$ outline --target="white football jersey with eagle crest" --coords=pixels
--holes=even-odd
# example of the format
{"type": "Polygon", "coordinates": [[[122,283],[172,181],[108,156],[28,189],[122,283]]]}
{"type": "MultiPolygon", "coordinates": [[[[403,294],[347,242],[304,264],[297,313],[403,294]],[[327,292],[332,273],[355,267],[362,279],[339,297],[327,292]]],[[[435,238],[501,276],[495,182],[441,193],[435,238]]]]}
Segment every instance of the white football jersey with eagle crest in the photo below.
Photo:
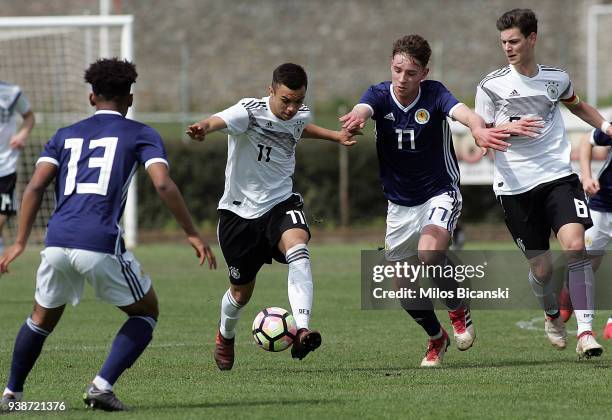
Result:
{"type": "Polygon", "coordinates": [[[544,124],[539,135],[534,138],[529,137],[511,136],[507,141],[512,144],[506,152],[495,151],[494,192],[498,195],[514,195],[528,191],[540,184],[564,177],[572,173],[570,161],[571,145],[567,137],[563,120],[559,108],[559,102],[574,103],[576,99],[569,75],[563,70],[538,64],[538,73],[530,78],[517,72],[511,64],[488,75],[477,86],[476,101],[476,112],[489,124],[496,126],[526,117],[541,117],[544,124]]]}
{"type": "Polygon", "coordinates": [[[310,123],[311,113],[308,107],[303,104],[292,119],[285,121],[278,118],[270,111],[269,97],[259,98],[244,98],[235,105],[214,115],[222,119],[227,124],[228,144],[228,155],[225,176],[225,186],[224,193],[217,208],[229,210],[243,218],[253,219],[261,216],[277,204],[287,199],[292,193],[293,185],[291,177],[295,168],[295,149],[305,126],[310,123]]]}

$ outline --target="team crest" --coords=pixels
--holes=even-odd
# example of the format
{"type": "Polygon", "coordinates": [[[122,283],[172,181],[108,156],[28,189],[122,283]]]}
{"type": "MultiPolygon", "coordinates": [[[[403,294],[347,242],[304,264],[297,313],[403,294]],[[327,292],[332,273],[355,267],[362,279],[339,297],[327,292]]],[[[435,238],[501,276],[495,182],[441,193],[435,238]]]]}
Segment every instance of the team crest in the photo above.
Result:
{"type": "Polygon", "coordinates": [[[587,248],[592,246],[593,242],[593,240],[591,236],[585,235],[584,241],[587,248]]]}
{"type": "Polygon", "coordinates": [[[552,81],[546,83],[548,97],[553,101],[558,99],[559,97],[559,86],[557,82],[552,82],[552,81]]]}
{"type": "Polygon", "coordinates": [[[415,121],[419,124],[425,124],[429,121],[430,117],[429,113],[426,109],[422,108],[416,111],[415,116],[415,121]]]}
{"type": "Polygon", "coordinates": [[[240,273],[238,269],[238,268],[231,266],[228,268],[229,270],[230,277],[236,280],[240,279],[240,273]]]}

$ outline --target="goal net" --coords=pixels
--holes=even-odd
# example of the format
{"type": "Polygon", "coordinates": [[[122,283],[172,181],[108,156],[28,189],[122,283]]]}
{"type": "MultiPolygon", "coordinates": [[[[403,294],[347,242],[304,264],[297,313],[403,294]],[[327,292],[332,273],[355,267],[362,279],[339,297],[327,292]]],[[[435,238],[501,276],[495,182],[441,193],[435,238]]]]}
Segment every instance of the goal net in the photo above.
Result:
{"type": "MultiPolygon", "coordinates": [[[[29,101],[36,118],[36,124],[20,157],[18,168],[18,181],[15,195],[20,204],[22,193],[35,168],[35,164],[44,145],[58,128],[71,124],[92,114],[92,109],[88,101],[89,86],[83,81],[84,71],[90,63],[100,57],[115,57],[131,58],[131,16],[67,16],[59,17],[0,18],[0,79],[19,85],[29,101]]],[[[46,192],[31,235],[31,241],[40,243],[44,238],[47,221],[55,206],[54,189],[49,187],[46,192]]],[[[126,228],[126,242],[133,246],[135,242],[135,197],[132,193],[130,204],[126,208],[124,224],[126,228]],[[128,216],[134,220],[127,221],[128,216]]],[[[6,233],[14,237],[17,218],[12,218],[6,233]]]]}

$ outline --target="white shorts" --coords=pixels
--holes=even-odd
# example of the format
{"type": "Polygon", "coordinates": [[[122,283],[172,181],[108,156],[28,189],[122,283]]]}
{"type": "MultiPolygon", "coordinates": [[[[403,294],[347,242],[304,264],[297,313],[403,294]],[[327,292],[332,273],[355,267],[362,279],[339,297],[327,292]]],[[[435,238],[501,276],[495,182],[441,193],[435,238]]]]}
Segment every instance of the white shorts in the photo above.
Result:
{"type": "Polygon", "coordinates": [[[603,255],[610,242],[612,235],[612,213],[606,212],[602,212],[594,210],[590,210],[593,226],[585,232],[585,246],[589,254],[594,255],[603,255]]]}
{"type": "Polygon", "coordinates": [[[385,241],[385,256],[388,261],[398,261],[415,255],[421,233],[424,227],[432,224],[444,228],[452,235],[458,220],[462,206],[462,197],[458,191],[451,191],[433,197],[421,205],[409,207],[388,202],[387,227],[385,241]]]}
{"type": "Polygon", "coordinates": [[[85,279],[89,282],[94,289],[96,297],[115,306],[126,306],[141,300],[151,287],[151,280],[142,270],[140,264],[131,252],[127,251],[122,255],[115,255],[79,249],[55,247],[47,247],[41,253],[41,263],[37,272],[37,280],[35,296],[36,302],[43,307],[51,309],[70,303],[74,306],[78,304],[83,293],[85,279]]]}

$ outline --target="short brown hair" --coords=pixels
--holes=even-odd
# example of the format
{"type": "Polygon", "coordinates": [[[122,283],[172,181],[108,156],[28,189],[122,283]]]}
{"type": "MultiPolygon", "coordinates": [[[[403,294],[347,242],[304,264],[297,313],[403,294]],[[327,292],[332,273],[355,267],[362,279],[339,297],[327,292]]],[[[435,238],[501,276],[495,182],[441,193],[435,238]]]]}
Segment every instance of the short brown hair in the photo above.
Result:
{"type": "Polygon", "coordinates": [[[420,36],[421,35],[412,34],[403,37],[395,41],[393,45],[392,58],[397,54],[405,54],[415,59],[424,67],[426,67],[431,55],[431,49],[427,40],[420,36]]]}
{"type": "Polygon", "coordinates": [[[526,37],[533,33],[537,33],[537,18],[534,12],[530,9],[518,9],[518,8],[506,12],[496,21],[496,26],[499,31],[502,31],[516,27],[520,30],[522,34],[526,37]]]}

